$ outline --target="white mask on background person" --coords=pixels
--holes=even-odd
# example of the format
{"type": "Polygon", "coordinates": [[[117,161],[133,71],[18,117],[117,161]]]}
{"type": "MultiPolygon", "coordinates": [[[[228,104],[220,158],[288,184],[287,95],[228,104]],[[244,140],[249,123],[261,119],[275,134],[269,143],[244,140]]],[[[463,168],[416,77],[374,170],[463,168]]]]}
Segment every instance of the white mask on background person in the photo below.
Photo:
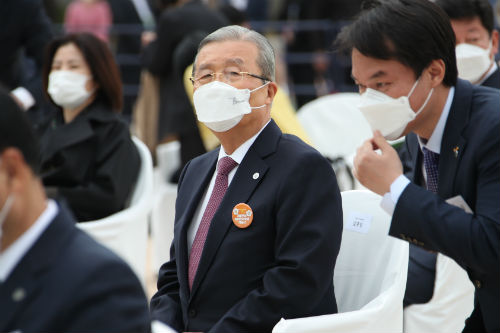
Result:
{"type": "Polygon", "coordinates": [[[420,79],[420,77],[415,83],[407,96],[402,96],[398,98],[393,98],[379,91],[369,88],[361,95],[361,101],[358,107],[373,131],[379,130],[384,137],[388,140],[396,140],[402,135],[408,123],[415,119],[418,114],[424,109],[433,93],[433,87],[430,91],[425,101],[418,111],[414,112],[410,104],[409,99],[417,85],[420,79]]]}
{"type": "Polygon", "coordinates": [[[455,50],[456,54],[458,73],[459,78],[470,81],[472,83],[476,83],[486,72],[490,68],[492,61],[490,57],[490,53],[492,46],[491,40],[488,49],[485,49],[475,45],[463,43],[457,45],[455,50]]]}
{"type": "Polygon", "coordinates": [[[62,70],[58,70],[52,72],[49,76],[48,92],[50,96],[55,103],[63,108],[74,109],[83,104],[91,95],[93,91],[88,92],[85,86],[90,77],[89,76],[71,71],[62,70]]]}
{"type": "Polygon", "coordinates": [[[2,251],[2,245],[1,245],[3,233],[3,225],[11,209],[14,199],[14,195],[10,193],[0,211],[0,254],[2,251]]]}
{"type": "Polygon", "coordinates": [[[237,125],[241,120],[245,114],[251,113],[252,109],[264,108],[267,105],[263,105],[256,107],[251,107],[249,101],[251,93],[269,84],[268,82],[252,90],[246,89],[238,89],[228,84],[216,80],[200,87],[193,93],[193,100],[198,120],[203,123],[209,128],[216,132],[225,132],[237,125]]]}

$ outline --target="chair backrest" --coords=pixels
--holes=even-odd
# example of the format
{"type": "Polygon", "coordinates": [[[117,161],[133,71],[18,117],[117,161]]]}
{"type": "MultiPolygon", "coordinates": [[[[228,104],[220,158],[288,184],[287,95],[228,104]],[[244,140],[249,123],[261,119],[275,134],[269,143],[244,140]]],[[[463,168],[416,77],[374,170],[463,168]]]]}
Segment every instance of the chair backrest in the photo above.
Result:
{"type": "Polygon", "coordinates": [[[160,170],[160,174],[164,181],[168,181],[172,173],[176,171],[179,167],[181,162],[180,157],[180,141],[172,141],[167,143],[161,144],[156,147],[156,152],[158,167],[160,170]]]}
{"type": "Polygon", "coordinates": [[[297,115],[300,122],[309,136],[315,148],[325,156],[332,158],[350,156],[364,141],[372,136],[372,132],[370,126],[361,113],[357,108],[360,98],[359,93],[337,93],[318,98],[304,105],[297,111],[297,115]]]}
{"type": "Polygon", "coordinates": [[[342,241],[334,272],[334,282],[335,292],[339,313],[330,315],[285,320],[283,318],[275,327],[272,332],[401,332],[403,328],[403,312],[402,303],[405,289],[408,264],[408,243],[388,236],[388,232],[391,218],[380,206],[381,197],[369,191],[357,191],[342,191],[342,201],[344,225],[342,236],[342,241]]]}
{"type": "Polygon", "coordinates": [[[116,252],[119,255],[130,265],[141,281],[144,285],[145,279],[146,259],[147,247],[148,219],[152,206],[153,182],[153,168],[151,155],[145,144],[135,137],[132,138],[139,152],[141,160],[141,164],[138,177],[130,201],[130,206],[121,211],[102,219],[77,224],[78,227],[88,233],[100,242],[116,252]]]}
{"type": "Polygon", "coordinates": [[[436,277],[433,295],[430,301],[424,304],[416,304],[409,306],[404,309],[404,332],[408,333],[429,332],[461,332],[465,325],[465,321],[471,313],[474,307],[474,288],[466,272],[452,259],[438,252],[436,264],[436,277]]]}
{"type": "Polygon", "coordinates": [[[406,275],[406,270],[402,272],[401,264],[407,269],[407,260],[403,259],[404,248],[408,246],[406,242],[388,236],[391,217],[380,206],[381,197],[369,191],[348,191],[342,192],[342,200],[344,219],[344,228],[341,246],[334,272],[334,283],[339,312],[346,312],[360,309],[378,296],[392,288],[396,288],[395,282],[399,282],[399,292],[404,292],[404,285],[400,275],[406,275]]]}

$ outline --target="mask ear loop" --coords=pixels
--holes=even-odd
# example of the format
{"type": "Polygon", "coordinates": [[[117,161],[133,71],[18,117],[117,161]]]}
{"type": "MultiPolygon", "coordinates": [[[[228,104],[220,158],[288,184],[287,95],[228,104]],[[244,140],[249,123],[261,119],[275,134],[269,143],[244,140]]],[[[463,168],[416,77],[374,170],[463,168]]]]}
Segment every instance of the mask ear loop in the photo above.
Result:
{"type": "Polygon", "coordinates": [[[14,200],[14,196],[13,194],[9,194],[0,212],[0,252],[2,247],[3,246],[1,246],[3,230],[3,225],[7,216],[11,209],[14,200]]]}
{"type": "MultiPolygon", "coordinates": [[[[416,116],[424,109],[427,104],[433,93],[434,88],[431,88],[431,89],[426,98],[424,102],[417,112],[415,113],[415,117],[416,116]]],[[[416,87],[421,77],[421,75],[414,84],[407,97],[409,103],[409,99],[416,87]]]]}
{"type": "MultiPolygon", "coordinates": [[[[266,83],[254,89],[250,90],[250,94],[251,93],[264,87],[268,85],[271,81],[267,81],[266,83]]],[[[249,107],[253,110],[254,109],[258,109],[266,107],[266,104],[256,107],[249,107]]]]}

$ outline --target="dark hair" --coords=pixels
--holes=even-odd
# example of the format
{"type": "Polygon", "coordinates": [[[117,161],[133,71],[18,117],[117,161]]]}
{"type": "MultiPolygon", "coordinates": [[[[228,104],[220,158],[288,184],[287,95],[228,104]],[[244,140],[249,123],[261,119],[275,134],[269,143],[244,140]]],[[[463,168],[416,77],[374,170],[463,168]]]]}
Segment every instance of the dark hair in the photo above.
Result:
{"type": "Polygon", "coordinates": [[[428,0],[369,0],[363,2],[361,12],[352,24],[343,28],[334,43],[340,52],[351,52],[354,47],[364,55],[373,58],[387,60],[393,59],[413,69],[416,77],[420,76],[422,72],[433,60],[440,59],[444,61],[446,70],[443,83],[448,86],[456,85],[457,75],[457,70],[455,54],[455,36],[448,18],[439,7],[428,0]]]}
{"type": "Polygon", "coordinates": [[[38,173],[40,165],[40,158],[38,142],[31,124],[26,115],[12,98],[6,90],[0,89],[0,153],[10,147],[15,147],[21,151],[27,164],[28,164],[35,174],[38,173]]]}
{"type": "Polygon", "coordinates": [[[481,23],[491,36],[491,34],[494,28],[494,18],[493,9],[488,0],[436,0],[435,3],[446,12],[450,19],[472,19],[476,17],[480,19],[481,23]]]}
{"type": "Polygon", "coordinates": [[[246,22],[248,21],[248,20],[244,12],[239,10],[236,8],[228,4],[224,4],[217,7],[218,11],[222,13],[227,19],[229,21],[230,25],[241,25],[246,22]]]}
{"type": "Polygon", "coordinates": [[[77,33],[66,35],[53,40],[47,45],[42,74],[42,78],[44,91],[47,97],[55,104],[47,93],[48,85],[48,80],[55,54],[60,47],[72,43],[79,49],[88,65],[92,74],[94,81],[98,84],[97,93],[97,98],[102,100],[115,112],[121,112],[123,103],[122,96],[122,84],[119,70],[108,45],[93,35],[88,33],[77,33]]]}

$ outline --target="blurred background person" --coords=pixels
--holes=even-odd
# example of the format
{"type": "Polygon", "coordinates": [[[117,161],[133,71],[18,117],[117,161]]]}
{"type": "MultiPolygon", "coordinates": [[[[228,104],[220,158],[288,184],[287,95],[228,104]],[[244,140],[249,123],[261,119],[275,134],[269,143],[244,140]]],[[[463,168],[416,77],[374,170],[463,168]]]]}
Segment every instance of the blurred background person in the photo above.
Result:
{"type": "MultiPolygon", "coordinates": [[[[227,21],[223,15],[207,6],[200,0],[171,0],[167,2],[172,6],[166,8],[159,18],[156,33],[156,39],[149,44],[144,50],[144,65],[150,72],[159,78],[159,105],[158,128],[158,142],[166,142],[176,139],[180,141],[181,147],[181,167],[171,180],[175,182],[183,165],[193,158],[205,152],[205,149],[198,130],[197,123],[183,85],[183,77],[184,69],[175,69],[174,64],[174,54],[179,43],[192,33],[201,32],[209,33],[227,24],[227,21]]],[[[189,64],[193,62],[196,50],[187,58],[189,64]]]]}
{"type": "Polygon", "coordinates": [[[0,331],[5,332],[150,332],[147,301],[140,282],[129,267],[112,252],[92,239],[84,232],[76,228],[74,219],[66,209],[52,200],[47,200],[42,183],[37,172],[39,168],[39,152],[35,135],[25,115],[5,91],[0,91],[0,188],[0,331]]]}
{"type": "Polygon", "coordinates": [[[111,9],[107,1],[99,0],[73,0],[66,9],[64,21],[65,29],[67,33],[86,32],[91,33],[98,37],[105,42],[109,42],[109,32],[112,22],[112,16],[111,9]]]}
{"type": "Polygon", "coordinates": [[[100,219],[123,209],[135,184],[140,166],[140,156],[130,136],[128,125],[118,116],[122,106],[122,86],[117,66],[107,45],[92,34],[82,33],[68,35],[56,39],[49,44],[43,70],[43,85],[50,99],[58,108],[42,135],[41,144],[41,177],[45,186],[50,189],[50,194],[62,198],[67,201],[78,221],[84,221],[100,219]]]}
{"type": "Polygon", "coordinates": [[[500,89],[500,71],[497,63],[495,57],[498,52],[499,40],[499,33],[495,28],[493,8],[488,0],[436,0],[435,3],[443,9],[449,17],[456,37],[456,51],[458,74],[460,78],[470,81],[471,83],[500,89]]]}
{"type": "Polygon", "coordinates": [[[0,54],[0,85],[11,92],[16,101],[24,110],[28,110],[28,116],[35,127],[42,121],[45,114],[44,110],[47,105],[44,101],[41,80],[41,70],[43,62],[43,51],[46,45],[51,39],[53,35],[51,23],[40,0],[1,0],[0,5],[0,41],[4,49],[0,54]]]}

